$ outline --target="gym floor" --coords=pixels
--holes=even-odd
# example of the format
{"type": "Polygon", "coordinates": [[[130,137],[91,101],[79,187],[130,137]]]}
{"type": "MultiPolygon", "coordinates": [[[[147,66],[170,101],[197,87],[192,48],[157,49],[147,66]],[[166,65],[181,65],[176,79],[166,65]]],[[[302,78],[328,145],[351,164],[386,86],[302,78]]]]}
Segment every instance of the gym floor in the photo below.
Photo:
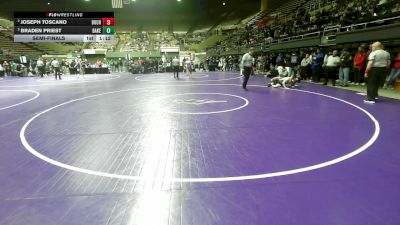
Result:
{"type": "Polygon", "coordinates": [[[83,78],[64,76],[62,80],[55,80],[53,76],[42,78],[24,78],[6,77],[0,81],[0,225],[7,225],[168,225],[266,225],[400,225],[400,159],[398,138],[400,131],[400,100],[382,97],[373,105],[363,103],[364,96],[353,91],[304,82],[294,89],[268,88],[264,77],[251,76],[247,92],[241,88],[241,78],[238,73],[210,72],[197,72],[190,78],[181,72],[179,80],[174,79],[171,73],[136,75],[124,73],[119,74],[87,75],[83,78]]]}

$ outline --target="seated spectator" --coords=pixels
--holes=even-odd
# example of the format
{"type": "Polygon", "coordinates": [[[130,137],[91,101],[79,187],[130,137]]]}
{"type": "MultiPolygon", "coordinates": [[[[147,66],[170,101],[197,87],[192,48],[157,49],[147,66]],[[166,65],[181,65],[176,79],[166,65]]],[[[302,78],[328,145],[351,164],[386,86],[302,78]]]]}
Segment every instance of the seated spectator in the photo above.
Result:
{"type": "Polygon", "coordinates": [[[15,70],[15,75],[18,76],[22,76],[24,75],[24,71],[23,67],[25,67],[21,64],[17,64],[15,70]]]}
{"type": "Polygon", "coordinates": [[[277,69],[276,70],[274,66],[271,66],[270,71],[267,72],[265,76],[266,77],[274,78],[275,77],[279,76],[279,73],[277,69]]]}

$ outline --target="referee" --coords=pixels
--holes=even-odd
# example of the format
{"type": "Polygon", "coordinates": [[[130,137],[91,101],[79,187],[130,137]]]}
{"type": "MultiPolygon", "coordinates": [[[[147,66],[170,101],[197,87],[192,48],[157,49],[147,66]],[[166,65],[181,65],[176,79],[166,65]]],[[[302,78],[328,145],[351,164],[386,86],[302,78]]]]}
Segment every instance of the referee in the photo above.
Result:
{"type": "Polygon", "coordinates": [[[390,59],[390,55],[387,51],[383,50],[383,46],[380,42],[376,42],[371,45],[372,51],[368,57],[368,64],[364,75],[367,79],[367,99],[364,100],[365,103],[369,103],[374,104],[378,96],[378,90],[379,86],[383,84],[385,80],[391,62],[390,59]]]}
{"type": "Polygon", "coordinates": [[[253,56],[252,56],[254,52],[254,48],[250,48],[248,53],[244,54],[242,58],[241,63],[243,66],[243,73],[244,77],[242,86],[245,91],[249,90],[246,88],[247,84],[247,83],[252,72],[252,69],[254,64],[254,60],[253,56]]]}

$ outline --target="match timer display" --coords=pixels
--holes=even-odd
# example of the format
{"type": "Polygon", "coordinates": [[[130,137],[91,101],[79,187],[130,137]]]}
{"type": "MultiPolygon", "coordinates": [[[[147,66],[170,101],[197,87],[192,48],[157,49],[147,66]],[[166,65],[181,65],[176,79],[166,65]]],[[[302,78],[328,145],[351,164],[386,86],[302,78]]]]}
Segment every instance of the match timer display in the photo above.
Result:
{"type": "Polygon", "coordinates": [[[110,42],[114,40],[114,29],[115,21],[113,12],[14,12],[14,41],[17,42],[110,42]]]}

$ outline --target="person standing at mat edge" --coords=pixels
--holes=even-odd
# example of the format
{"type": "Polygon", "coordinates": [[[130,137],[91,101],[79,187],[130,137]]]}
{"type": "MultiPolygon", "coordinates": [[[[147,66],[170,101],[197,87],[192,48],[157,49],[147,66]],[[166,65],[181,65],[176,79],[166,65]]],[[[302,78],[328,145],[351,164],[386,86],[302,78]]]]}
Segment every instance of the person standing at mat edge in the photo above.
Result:
{"type": "Polygon", "coordinates": [[[383,50],[383,46],[380,42],[376,42],[371,45],[371,52],[368,57],[368,62],[366,70],[364,75],[367,79],[367,99],[364,100],[365,103],[375,103],[378,96],[378,90],[379,86],[383,84],[385,80],[391,62],[390,59],[390,55],[387,51],[383,50]]]}
{"type": "Polygon", "coordinates": [[[179,66],[180,62],[179,60],[176,55],[172,61],[172,63],[174,78],[175,78],[179,80],[179,68],[180,64],[179,66]]]}
{"type": "Polygon", "coordinates": [[[51,65],[54,71],[55,78],[57,81],[57,75],[60,81],[61,79],[60,63],[55,57],[51,63],[51,65]]]}
{"type": "Polygon", "coordinates": [[[248,53],[244,54],[242,58],[241,64],[243,65],[243,76],[244,76],[242,85],[243,89],[247,91],[248,89],[246,88],[247,84],[247,83],[252,72],[253,67],[254,63],[254,59],[253,56],[254,52],[254,48],[250,48],[248,53]]]}

